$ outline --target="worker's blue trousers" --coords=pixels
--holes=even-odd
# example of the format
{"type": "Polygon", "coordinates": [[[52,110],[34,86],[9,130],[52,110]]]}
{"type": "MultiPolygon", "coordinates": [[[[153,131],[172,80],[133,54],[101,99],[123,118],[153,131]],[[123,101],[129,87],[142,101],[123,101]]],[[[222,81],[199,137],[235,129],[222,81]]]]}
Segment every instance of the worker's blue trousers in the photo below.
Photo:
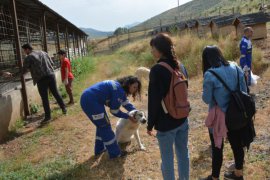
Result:
{"type": "Polygon", "coordinates": [[[244,70],[245,75],[248,86],[252,85],[251,84],[251,69],[252,63],[251,58],[241,58],[240,61],[241,68],[244,70]],[[248,69],[246,71],[245,67],[246,65],[248,69]]]}
{"type": "Polygon", "coordinates": [[[88,117],[96,127],[95,151],[95,155],[98,155],[107,150],[109,154],[110,158],[114,158],[120,156],[121,152],[121,151],[117,143],[116,138],[114,132],[113,132],[107,115],[105,109],[104,105],[98,102],[93,94],[94,93],[88,92],[90,91],[86,91],[82,94],[81,99],[81,106],[83,110],[88,117]]]}

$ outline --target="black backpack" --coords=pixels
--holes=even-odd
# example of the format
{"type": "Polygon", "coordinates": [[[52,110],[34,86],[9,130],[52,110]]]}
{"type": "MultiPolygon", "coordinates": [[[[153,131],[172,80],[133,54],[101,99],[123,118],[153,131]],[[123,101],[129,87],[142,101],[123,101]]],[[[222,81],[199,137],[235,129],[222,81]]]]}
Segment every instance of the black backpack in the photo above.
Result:
{"type": "Polygon", "coordinates": [[[239,81],[240,81],[238,68],[236,66],[237,72],[237,78],[238,80],[237,85],[237,89],[236,91],[232,91],[219,75],[215,72],[211,70],[209,70],[225,87],[231,94],[231,95],[228,108],[226,114],[225,119],[228,130],[237,130],[241,129],[245,127],[252,121],[255,116],[256,111],[255,102],[253,98],[254,97],[252,97],[246,93],[241,91],[240,89],[240,85],[239,81]]]}

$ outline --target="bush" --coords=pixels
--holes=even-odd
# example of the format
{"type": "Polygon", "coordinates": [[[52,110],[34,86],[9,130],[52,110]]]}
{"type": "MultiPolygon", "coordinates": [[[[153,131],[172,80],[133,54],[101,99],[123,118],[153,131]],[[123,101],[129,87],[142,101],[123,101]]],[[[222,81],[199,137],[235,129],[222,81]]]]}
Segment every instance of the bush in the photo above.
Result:
{"type": "Polygon", "coordinates": [[[95,66],[95,64],[93,60],[91,60],[93,59],[89,57],[86,57],[82,58],[76,59],[72,61],[71,60],[72,72],[76,79],[77,78],[81,76],[81,75],[86,74],[89,72],[93,71],[95,66]]]}
{"type": "Polygon", "coordinates": [[[30,104],[29,107],[30,105],[30,110],[31,114],[36,114],[38,111],[39,113],[40,107],[38,104],[30,104]]]}

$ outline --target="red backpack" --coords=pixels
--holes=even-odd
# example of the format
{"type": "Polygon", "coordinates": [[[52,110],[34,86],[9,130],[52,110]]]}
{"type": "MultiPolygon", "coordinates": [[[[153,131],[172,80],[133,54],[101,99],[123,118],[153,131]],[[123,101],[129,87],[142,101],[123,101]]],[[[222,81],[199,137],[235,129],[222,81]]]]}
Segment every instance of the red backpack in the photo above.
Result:
{"type": "Polygon", "coordinates": [[[167,69],[172,73],[171,81],[169,90],[166,96],[162,101],[162,105],[163,109],[166,114],[168,113],[175,119],[179,119],[183,118],[188,117],[190,110],[190,104],[188,100],[188,93],[187,80],[185,76],[178,70],[174,70],[171,66],[164,62],[160,62],[159,64],[163,66],[167,69]]]}

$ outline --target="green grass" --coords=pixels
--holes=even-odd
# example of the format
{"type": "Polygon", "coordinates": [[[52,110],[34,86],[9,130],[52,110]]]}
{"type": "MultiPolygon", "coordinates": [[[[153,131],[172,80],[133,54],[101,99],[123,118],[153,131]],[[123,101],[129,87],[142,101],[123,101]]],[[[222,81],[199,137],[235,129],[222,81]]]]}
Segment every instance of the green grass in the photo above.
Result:
{"type": "Polygon", "coordinates": [[[67,177],[68,176],[63,176],[62,177],[61,172],[65,172],[67,170],[76,166],[76,162],[69,157],[64,156],[60,156],[53,159],[50,159],[38,164],[34,164],[27,162],[16,164],[16,161],[17,160],[5,161],[4,163],[0,162],[0,179],[3,180],[11,180],[16,179],[20,180],[22,179],[26,180],[35,179],[66,179],[67,177]]]}

